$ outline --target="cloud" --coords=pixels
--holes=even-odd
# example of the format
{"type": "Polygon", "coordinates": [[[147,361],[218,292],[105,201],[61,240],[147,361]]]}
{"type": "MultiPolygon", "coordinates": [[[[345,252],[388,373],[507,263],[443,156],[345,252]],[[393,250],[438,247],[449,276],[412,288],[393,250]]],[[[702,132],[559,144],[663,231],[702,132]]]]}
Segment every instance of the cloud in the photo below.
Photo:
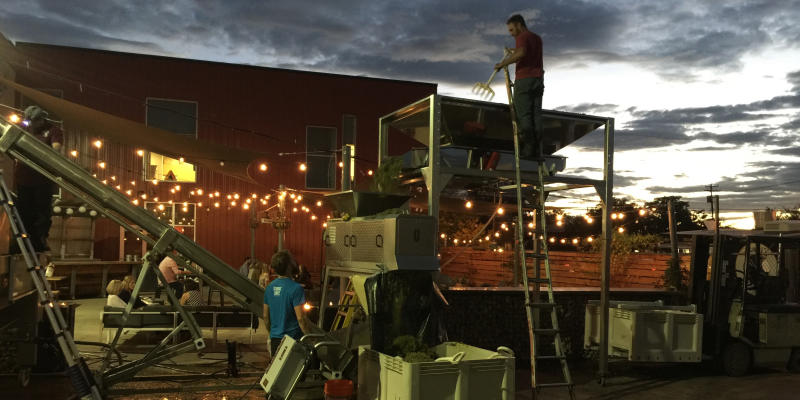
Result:
{"type": "Polygon", "coordinates": [[[165,50],[155,43],[114,37],[94,29],[71,24],[55,19],[51,19],[38,16],[8,12],[0,13],[0,25],[3,29],[5,34],[13,40],[18,41],[40,42],[45,43],[52,42],[54,38],[58,38],[61,45],[100,49],[111,49],[130,52],[144,52],[152,54],[165,54],[165,50]]]}

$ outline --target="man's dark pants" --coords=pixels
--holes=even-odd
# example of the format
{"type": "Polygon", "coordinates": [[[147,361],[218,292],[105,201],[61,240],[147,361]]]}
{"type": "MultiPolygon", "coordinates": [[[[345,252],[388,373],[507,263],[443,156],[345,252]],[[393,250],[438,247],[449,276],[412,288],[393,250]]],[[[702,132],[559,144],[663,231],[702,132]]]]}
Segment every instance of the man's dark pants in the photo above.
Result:
{"type": "Polygon", "coordinates": [[[277,352],[282,338],[270,338],[270,344],[271,354],[273,358],[277,355],[277,352]]]}
{"type": "MultiPolygon", "coordinates": [[[[43,252],[49,250],[47,241],[51,225],[52,209],[52,196],[54,192],[54,188],[52,184],[33,185],[32,186],[22,185],[17,186],[17,194],[16,205],[22,221],[28,234],[32,245],[37,252],[43,252]]],[[[18,248],[14,242],[12,253],[19,252],[18,248]]]]}
{"type": "Polygon", "coordinates": [[[542,119],[541,115],[543,91],[544,89],[543,78],[539,77],[533,77],[519,79],[515,80],[513,98],[517,120],[521,141],[521,153],[529,157],[532,156],[539,158],[542,156],[542,119]],[[526,149],[530,151],[522,151],[526,149]]]}
{"type": "Polygon", "coordinates": [[[182,296],[184,292],[184,287],[183,283],[179,281],[174,281],[176,282],[172,282],[168,283],[169,288],[173,290],[175,296],[179,301],[182,296]]]}

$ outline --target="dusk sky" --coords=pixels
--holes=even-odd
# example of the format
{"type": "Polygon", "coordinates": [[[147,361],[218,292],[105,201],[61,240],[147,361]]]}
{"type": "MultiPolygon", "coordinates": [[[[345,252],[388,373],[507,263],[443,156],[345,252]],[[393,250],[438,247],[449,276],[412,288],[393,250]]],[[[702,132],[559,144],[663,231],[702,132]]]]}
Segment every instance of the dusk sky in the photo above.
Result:
{"type": "MultiPolygon", "coordinates": [[[[418,1],[388,2],[378,1],[294,2],[254,1],[139,1],[119,0],[85,1],[5,0],[0,20],[0,32],[14,40],[277,67],[438,83],[441,94],[475,98],[469,90],[476,81],[486,81],[504,46],[514,47],[504,22],[514,12],[524,15],[531,30],[541,35],[544,43],[545,83],[544,108],[616,117],[615,194],[642,201],[665,195],[680,195],[689,200],[693,208],[706,208],[704,184],[719,184],[722,210],[732,219],[739,210],[800,207],[800,23],[800,0],[766,1],[418,1]]],[[[568,157],[566,174],[600,177],[602,133],[598,130],[558,153],[568,157]]],[[[506,101],[501,80],[495,81],[496,101],[506,101]]],[[[595,203],[590,191],[573,194],[595,203]]],[[[560,199],[560,204],[585,205],[560,199]]]]}

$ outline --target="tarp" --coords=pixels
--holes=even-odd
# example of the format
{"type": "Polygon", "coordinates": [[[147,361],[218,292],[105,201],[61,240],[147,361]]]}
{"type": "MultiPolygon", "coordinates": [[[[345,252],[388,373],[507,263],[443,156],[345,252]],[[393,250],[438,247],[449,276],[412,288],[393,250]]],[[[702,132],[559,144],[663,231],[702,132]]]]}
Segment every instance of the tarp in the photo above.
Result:
{"type": "Polygon", "coordinates": [[[441,321],[441,304],[438,297],[434,294],[431,273],[428,271],[394,270],[370,276],[365,282],[365,288],[372,332],[371,343],[373,350],[386,353],[390,350],[395,339],[401,336],[413,336],[426,345],[431,347],[442,342],[441,338],[446,336],[441,321]]]}
{"type": "Polygon", "coordinates": [[[259,164],[267,161],[266,154],[235,148],[227,147],[217,144],[194,139],[106,113],[62,99],[0,77],[0,83],[14,89],[35,102],[44,109],[60,116],[66,126],[75,127],[88,131],[93,135],[103,137],[110,141],[163,154],[175,158],[183,157],[187,161],[209,169],[253,183],[259,183],[250,175],[256,171],[259,164]]]}

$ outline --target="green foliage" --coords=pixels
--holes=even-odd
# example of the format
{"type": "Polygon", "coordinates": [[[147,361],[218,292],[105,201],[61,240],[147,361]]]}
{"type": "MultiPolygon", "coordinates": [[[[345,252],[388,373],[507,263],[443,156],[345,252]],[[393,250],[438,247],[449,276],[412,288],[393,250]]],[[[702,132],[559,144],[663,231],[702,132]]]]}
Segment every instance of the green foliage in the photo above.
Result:
{"type": "MultiPolygon", "coordinates": [[[[612,239],[612,255],[626,256],[637,251],[649,253],[655,252],[655,248],[662,240],[661,236],[652,234],[622,234],[615,232],[612,239]]],[[[599,238],[591,244],[591,250],[595,252],[601,251],[604,240],[599,238]]]]}
{"type": "MultiPolygon", "coordinates": [[[[663,240],[659,235],[645,234],[622,234],[615,232],[612,237],[611,270],[612,279],[617,282],[626,282],[631,278],[627,270],[628,260],[629,256],[637,251],[647,253],[655,252],[655,247],[663,240]]],[[[600,238],[592,243],[592,251],[600,252],[603,247],[604,240],[600,238]]]]}
{"type": "Polygon", "coordinates": [[[663,279],[665,287],[673,289],[682,292],[687,289],[686,283],[688,278],[687,274],[680,267],[680,260],[672,257],[667,263],[667,269],[665,270],[663,279]]]}
{"type": "MultiPolygon", "coordinates": [[[[623,214],[624,218],[611,221],[614,228],[623,227],[626,232],[632,234],[663,234],[669,232],[668,206],[669,200],[673,202],[676,226],[677,231],[697,230],[704,229],[703,221],[709,217],[702,211],[696,212],[689,209],[689,203],[681,200],[681,196],[667,196],[656,198],[652,201],[645,203],[644,207],[636,206],[624,198],[614,198],[613,212],[617,214],[623,214]]],[[[602,207],[599,205],[588,212],[596,221],[595,232],[599,232],[602,213],[602,207]]]]}
{"type": "Polygon", "coordinates": [[[440,212],[439,223],[439,232],[445,234],[449,244],[453,244],[453,239],[459,239],[459,242],[472,239],[478,232],[482,226],[478,217],[474,216],[451,212],[440,212]]]}
{"type": "Polygon", "coordinates": [[[390,157],[383,161],[374,175],[372,182],[370,186],[370,191],[381,193],[401,193],[400,186],[398,179],[402,169],[402,163],[400,159],[396,157],[390,157]]]}
{"type": "Polygon", "coordinates": [[[403,357],[405,361],[411,363],[432,361],[436,358],[436,354],[423,343],[414,336],[406,335],[397,337],[393,341],[390,350],[390,355],[403,357]]]}

